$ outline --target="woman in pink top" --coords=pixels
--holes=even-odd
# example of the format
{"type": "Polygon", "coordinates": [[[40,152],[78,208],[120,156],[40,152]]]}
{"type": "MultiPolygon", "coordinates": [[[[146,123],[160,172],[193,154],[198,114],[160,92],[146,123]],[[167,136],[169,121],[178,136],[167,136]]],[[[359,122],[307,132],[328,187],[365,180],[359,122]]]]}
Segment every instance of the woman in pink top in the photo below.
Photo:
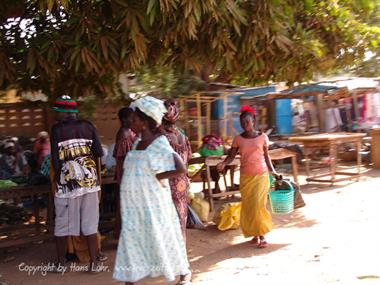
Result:
{"type": "Polygon", "coordinates": [[[273,166],[270,158],[268,154],[268,138],[266,134],[257,132],[254,127],[255,115],[255,110],[248,106],[244,106],[241,110],[240,123],[244,131],[242,134],[234,138],[230,153],[224,161],[216,166],[221,173],[227,165],[232,162],[238,152],[240,152],[241,162],[240,177],[241,207],[241,225],[242,231],[245,237],[253,237],[251,242],[261,248],[268,245],[264,235],[272,229],[272,219],[270,214],[266,207],[267,203],[267,196],[269,189],[269,171],[276,177],[278,176],[273,166]]]}
{"type": "Polygon", "coordinates": [[[42,163],[47,155],[50,154],[50,145],[49,134],[45,131],[43,131],[38,133],[38,137],[34,144],[34,148],[33,151],[35,154],[37,159],[38,167],[41,167],[42,163]]]}

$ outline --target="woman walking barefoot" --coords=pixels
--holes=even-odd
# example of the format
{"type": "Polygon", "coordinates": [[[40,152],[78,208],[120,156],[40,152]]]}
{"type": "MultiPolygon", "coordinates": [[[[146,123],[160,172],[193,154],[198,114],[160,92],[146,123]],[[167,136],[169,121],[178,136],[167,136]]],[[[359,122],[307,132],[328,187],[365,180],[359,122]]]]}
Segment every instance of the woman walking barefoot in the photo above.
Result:
{"type": "Polygon", "coordinates": [[[218,170],[222,172],[227,164],[232,162],[239,150],[241,161],[240,177],[241,207],[241,225],[242,231],[245,237],[253,237],[251,242],[261,248],[269,246],[264,236],[272,229],[272,219],[270,214],[266,207],[267,203],[267,196],[269,188],[269,171],[276,177],[278,175],[275,171],[268,153],[268,136],[264,133],[260,133],[254,128],[255,116],[255,110],[245,105],[241,110],[240,121],[241,126],[244,130],[242,134],[234,138],[231,151],[225,160],[217,165],[218,170]]]}

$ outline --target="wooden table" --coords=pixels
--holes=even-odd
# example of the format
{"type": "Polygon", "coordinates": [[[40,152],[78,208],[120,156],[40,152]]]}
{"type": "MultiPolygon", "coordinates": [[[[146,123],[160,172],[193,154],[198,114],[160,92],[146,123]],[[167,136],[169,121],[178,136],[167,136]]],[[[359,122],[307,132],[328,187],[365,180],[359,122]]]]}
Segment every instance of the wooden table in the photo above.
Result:
{"type": "Polygon", "coordinates": [[[27,197],[33,197],[33,204],[35,220],[34,224],[26,225],[23,224],[19,225],[13,225],[1,226],[0,232],[3,236],[7,236],[10,238],[4,238],[0,243],[0,249],[12,247],[48,239],[52,237],[53,215],[53,196],[51,190],[50,184],[46,184],[42,185],[28,185],[5,188],[0,188],[0,199],[5,200],[27,197]],[[38,196],[42,194],[48,194],[48,200],[47,211],[46,224],[42,224],[40,220],[40,209],[38,201],[38,196]],[[20,237],[18,238],[14,235],[16,231],[22,232],[20,237]],[[31,229],[34,231],[25,231],[31,229]],[[46,228],[46,231],[41,230],[46,228]]]}
{"type": "Polygon", "coordinates": [[[298,183],[298,170],[297,157],[297,153],[284,148],[279,148],[277,149],[269,150],[268,153],[272,161],[280,160],[288,158],[291,158],[292,164],[292,173],[294,181],[294,182],[298,183]]]}
{"type": "Polygon", "coordinates": [[[307,180],[309,182],[320,182],[333,184],[340,181],[350,180],[355,178],[359,180],[360,176],[361,158],[360,152],[363,138],[366,134],[364,133],[326,133],[322,134],[307,136],[291,137],[288,139],[292,142],[303,143],[305,157],[307,180]],[[344,143],[352,143],[356,145],[357,155],[357,172],[353,173],[347,172],[337,171],[337,147],[344,143]],[[330,158],[330,169],[328,173],[312,176],[310,176],[310,159],[309,157],[313,150],[323,150],[325,149],[329,150],[330,158]],[[337,178],[336,175],[346,176],[342,178],[337,178]],[[327,176],[331,176],[330,178],[326,178],[327,176]]]}
{"type": "Polygon", "coordinates": [[[230,164],[226,165],[227,166],[231,166],[230,172],[231,184],[231,191],[228,191],[227,187],[227,183],[224,175],[223,174],[226,188],[226,190],[219,193],[215,193],[215,195],[212,191],[211,184],[211,174],[210,167],[215,166],[226,158],[226,156],[210,156],[205,159],[205,163],[207,178],[207,185],[209,196],[208,196],[210,204],[210,210],[212,211],[214,207],[214,203],[213,198],[223,197],[240,193],[239,189],[235,189],[234,180],[234,173],[235,167],[239,166],[240,164],[240,157],[237,156],[230,164]]]}
{"type": "MultiPolygon", "coordinates": [[[[3,249],[20,246],[39,241],[51,239],[53,237],[54,215],[54,199],[50,184],[46,184],[42,185],[26,185],[7,188],[0,188],[0,200],[7,200],[28,197],[33,197],[33,213],[36,219],[34,223],[29,225],[22,224],[16,225],[2,225],[0,228],[0,234],[4,236],[8,236],[8,238],[3,238],[0,242],[0,250],[3,249]],[[46,224],[41,223],[40,218],[40,209],[38,201],[38,196],[42,194],[48,194],[48,202],[47,209],[46,224]],[[19,232],[25,236],[16,237],[15,232],[19,232]]],[[[116,183],[112,175],[108,175],[103,177],[102,178],[102,186],[116,183]]]]}

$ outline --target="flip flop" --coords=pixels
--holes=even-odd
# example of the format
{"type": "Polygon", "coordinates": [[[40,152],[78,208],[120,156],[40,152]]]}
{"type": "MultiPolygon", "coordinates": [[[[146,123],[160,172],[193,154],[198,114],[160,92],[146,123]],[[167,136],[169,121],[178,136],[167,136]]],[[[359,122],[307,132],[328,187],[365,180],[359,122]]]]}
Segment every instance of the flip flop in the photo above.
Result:
{"type": "Polygon", "coordinates": [[[259,243],[259,238],[257,237],[253,237],[252,240],[248,241],[251,243],[255,245],[258,245],[259,243]]]}
{"type": "Polygon", "coordinates": [[[268,244],[266,240],[261,240],[257,247],[260,248],[264,248],[268,247],[268,244]]]}
{"type": "Polygon", "coordinates": [[[99,262],[103,262],[108,260],[108,256],[103,253],[104,252],[99,252],[97,256],[97,261],[99,262]]]}
{"type": "Polygon", "coordinates": [[[192,285],[192,284],[191,280],[188,280],[184,281],[180,281],[177,283],[175,284],[178,285],[192,285]]]}

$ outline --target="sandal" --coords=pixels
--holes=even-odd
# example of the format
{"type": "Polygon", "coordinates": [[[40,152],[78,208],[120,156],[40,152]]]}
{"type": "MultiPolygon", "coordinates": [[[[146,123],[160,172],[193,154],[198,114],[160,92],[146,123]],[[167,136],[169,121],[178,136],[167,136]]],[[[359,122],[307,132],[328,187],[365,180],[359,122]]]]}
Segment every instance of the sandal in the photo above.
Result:
{"type": "Polygon", "coordinates": [[[266,240],[264,239],[265,240],[260,240],[260,242],[257,247],[260,248],[264,248],[268,247],[268,244],[266,240]]]}
{"type": "Polygon", "coordinates": [[[103,253],[104,252],[99,252],[97,256],[97,261],[99,262],[103,262],[108,260],[108,256],[103,253]]]}
{"type": "Polygon", "coordinates": [[[259,243],[259,238],[255,236],[256,237],[251,238],[253,239],[249,241],[251,243],[255,245],[258,245],[259,243]]]}
{"type": "Polygon", "coordinates": [[[192,285],[192,284],[191,280],[187,280],[183,281],[179,281],[178,283],[175,284],[178,285],[192,285]]]}
{"type": "Polygon", "coordinates": [[[179,282],[175,284],[178,285],[192,285],[191,276],[192,278],[191,273],[188,274],[187,274],[183,276],[181,274],[181,279],[184,278],[182,279],[186,279],[184,280],[179,280],[179,282]]]}

